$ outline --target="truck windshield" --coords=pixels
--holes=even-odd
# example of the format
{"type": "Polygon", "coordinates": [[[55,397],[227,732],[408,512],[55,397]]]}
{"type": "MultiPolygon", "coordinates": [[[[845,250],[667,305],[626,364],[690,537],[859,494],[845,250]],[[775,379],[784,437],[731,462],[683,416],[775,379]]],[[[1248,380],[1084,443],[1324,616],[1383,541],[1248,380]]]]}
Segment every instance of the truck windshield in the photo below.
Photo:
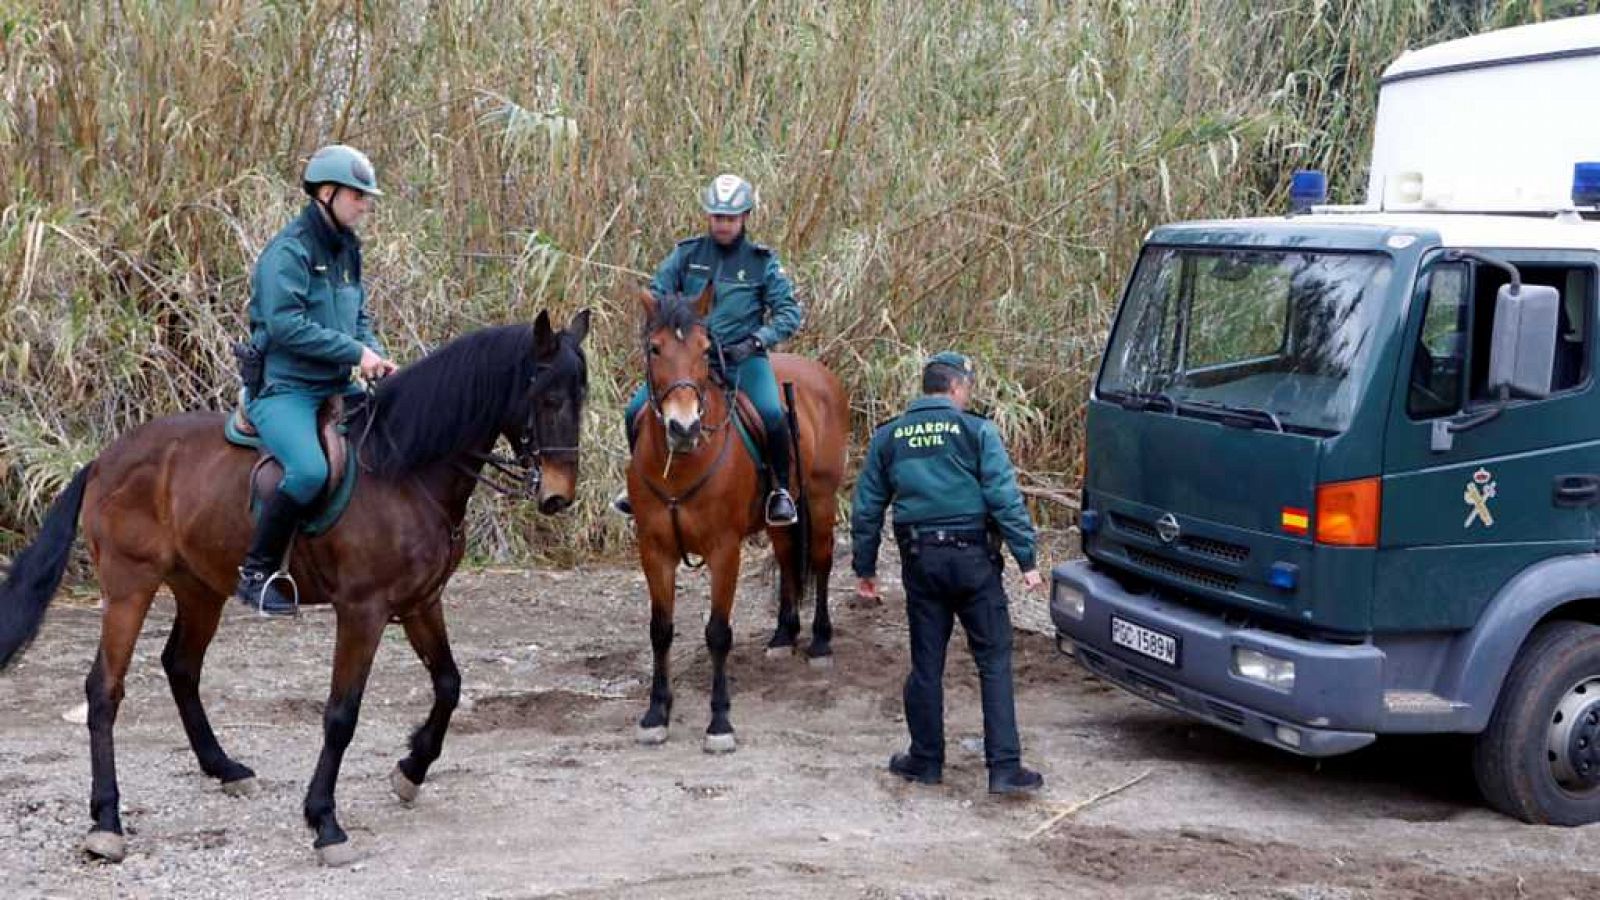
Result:
{"type": "Polygon", "coordinates": [[[1392,269],[1387,257],[1374,254],[1228,249],[1154,248],[1144,251],[1117,323],[1099,383],[1099,396],[1134,409],[1219,419],[1252,427],[1326,435],[1345,430],[1353,414],[1374,341],[1373,328],[1392,269]]]}

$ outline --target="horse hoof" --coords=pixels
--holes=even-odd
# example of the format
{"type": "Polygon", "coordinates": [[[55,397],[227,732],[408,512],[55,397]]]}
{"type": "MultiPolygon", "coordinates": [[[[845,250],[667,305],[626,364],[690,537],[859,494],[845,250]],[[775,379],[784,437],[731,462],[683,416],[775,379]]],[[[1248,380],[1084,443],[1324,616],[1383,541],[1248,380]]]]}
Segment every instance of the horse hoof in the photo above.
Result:
{"type": "Polygon", "coordinates": [[[339,843],[327,845],[317,849],[320,864],[325,867],[334,868],[339,868],[347,866],[359,860],[363,855],[355,846],[353,842],[347,840],[339,843]]]}
{"type": "Polygon", "coordinates": [[[792,646],[770,646],[766,648],[765,653],[766,658],[771,659],[783,659],[791,657],[796,649],[792,646]]]}
{"type": "Polygon", "coordinates": [[[257,780],[254,775],[229,782],[222,783],[221,788],[224,794],[230,797],[239,798],[251,797],[258,793],[259,787],[257,780]]]}
{"type": "Polygon", "coordinates": [[[737,748],[737,743],[734,734],[730,732],[725,734],[707,734],[704,739],[703,750],[709,754],[725,754],[734,752],[737,748]]]}
{"type": "Polygon", "coordinates": [[[823,656],[813,656],[808,658],[808,664],[810,668],[819,670],[830,669],[834,666],[834,659],[831,654],[823,656]]]}
{"type": "Polygon", "coordinates": [[[397,765],[391,772],[390,782],[393,793],[402,802],[409,805],[415,802],[419,795],[421,786],[410,781],[397,765]]]}
{"type": "Polygon", "coordinates": [[[668,738],[668,730],[666,726],[645,727],[641,726],[637,730],[636,739],[639,744],[651,746],[664,744],[668,738]]]}
{"type": "Polygon", "coordinates": [[[84,849],[92,856],[112,862],[120,863],[126,856],[126,842],[123,835],[105,831],[90,831],[85,840],[84,849]]]}

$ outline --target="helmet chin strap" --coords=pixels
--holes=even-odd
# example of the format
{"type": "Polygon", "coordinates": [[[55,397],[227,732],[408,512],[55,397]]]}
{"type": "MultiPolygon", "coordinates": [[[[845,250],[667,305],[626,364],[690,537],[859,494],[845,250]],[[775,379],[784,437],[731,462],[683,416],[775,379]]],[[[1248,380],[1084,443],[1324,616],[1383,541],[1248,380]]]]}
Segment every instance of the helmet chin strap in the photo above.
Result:
{"type": "Polygon", "coordinates": [[[332,208],[332,203],[343,186],[335,183],[327,201],[323,200],[320,196],[314,195],[313,198],[337,231],[349,230],[339,221],[332,208]]]}

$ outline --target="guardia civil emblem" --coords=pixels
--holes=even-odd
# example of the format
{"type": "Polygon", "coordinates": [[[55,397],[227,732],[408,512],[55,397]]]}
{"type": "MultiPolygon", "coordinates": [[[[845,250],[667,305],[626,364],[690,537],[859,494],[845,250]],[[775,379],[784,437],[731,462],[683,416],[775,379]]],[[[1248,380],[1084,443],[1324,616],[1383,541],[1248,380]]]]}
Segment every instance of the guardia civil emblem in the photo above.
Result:
{"type": "Polygon", "coordinates": [[[1471,509],[1463,524],[1463,528],[1470,528],[1476,520],[1486,528],[1494,526],[1494,518],[1489,506],[1490,501],[1496,496],[1497,489],[1491,473],[1480,467],[1472,476],[1465,488],[1463,500],[1471,509]]]}

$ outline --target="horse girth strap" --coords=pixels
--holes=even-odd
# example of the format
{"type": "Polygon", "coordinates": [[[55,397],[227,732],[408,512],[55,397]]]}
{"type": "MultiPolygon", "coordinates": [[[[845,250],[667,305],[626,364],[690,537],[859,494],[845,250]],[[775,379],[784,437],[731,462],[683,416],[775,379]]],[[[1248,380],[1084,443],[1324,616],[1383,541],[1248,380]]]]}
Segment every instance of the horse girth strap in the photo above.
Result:
{"type": "Polygon", "coordinates": [[[732,438],[732,430],[728,429],[724,434],[716,457],[701,475],[680,493],[673,495],[647,477],[640,478],[656,498],[668,508],[675,541],[682,564],[691,569],[701,569],[706,563],[703,557],[697,562],[691,561],[684,543],[679,509],[681,505],[694,497],[720,469],[726,458],[732,438]]]}

